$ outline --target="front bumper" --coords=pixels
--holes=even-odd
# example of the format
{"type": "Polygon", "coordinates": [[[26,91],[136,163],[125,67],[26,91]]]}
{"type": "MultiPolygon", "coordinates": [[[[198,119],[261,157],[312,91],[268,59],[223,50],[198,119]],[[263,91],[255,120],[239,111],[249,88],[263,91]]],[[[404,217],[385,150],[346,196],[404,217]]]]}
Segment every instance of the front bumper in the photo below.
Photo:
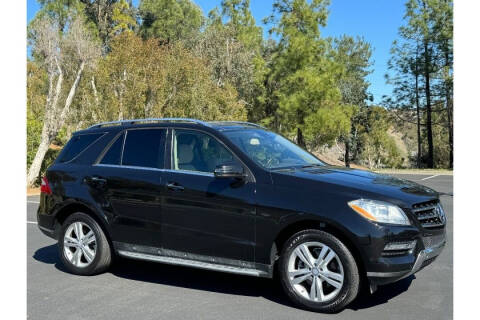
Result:
{"type": "Polygon", "coordinates": [[[400,280],[409,276],[419,271],[434,261],[437,256],[441,253],[445,246],[446,240],[444,234],[440,241],[419,251],[416,256],[415,260],[411,268],[407,270],[388,272],[367,272],[367,276],[371,284],[377,285],[381,285],[391,283],[400,280]]]}

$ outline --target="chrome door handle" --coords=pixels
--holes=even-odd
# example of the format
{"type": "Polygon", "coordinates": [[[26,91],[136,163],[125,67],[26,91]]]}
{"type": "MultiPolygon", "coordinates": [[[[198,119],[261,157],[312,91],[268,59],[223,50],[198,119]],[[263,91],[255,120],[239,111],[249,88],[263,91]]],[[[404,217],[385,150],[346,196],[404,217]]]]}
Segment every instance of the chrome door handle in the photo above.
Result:
{"type": "Polygon", "coordinates": [[[95,177],[91,177],[91,181],[97,183],[101,184],[105,184],[107,181],[106,179],[94,176],[95,177]]]}
{"type": "Polygon", "coordinates": [[[184,189],[184,187],[177,183],[173,182],[168,182],[166,185],[169,190],[176,191],[183,191],[184,189]]]}
{"type": "Polygon", "coordinates": [[[105,178],[103,178],[96,176],[92,176],[94,177],[86,177],[84,181],[88,184],[95,187],[102,187],[106,185],[107,181],[105,178]]]}

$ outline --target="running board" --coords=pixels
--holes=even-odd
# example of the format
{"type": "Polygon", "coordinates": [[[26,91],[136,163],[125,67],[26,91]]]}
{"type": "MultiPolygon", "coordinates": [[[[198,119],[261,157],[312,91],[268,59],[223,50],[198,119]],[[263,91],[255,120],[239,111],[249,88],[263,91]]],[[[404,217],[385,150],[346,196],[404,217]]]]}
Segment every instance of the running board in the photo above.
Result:
{"type": "Polygon", "coordinates": [[[226,265],[216,264],[181,258],[172,257],[164,256],[154,255],[143,253],[120,250],[117,250],[118,254],[124,257],[140,260],[144,260],[169,264],[185,266],[203,269],[237,274],[260,277],[269,277],[269,274],[267,272],[255,269],[247,268],[243,268],[232,266],[226,265]]]}

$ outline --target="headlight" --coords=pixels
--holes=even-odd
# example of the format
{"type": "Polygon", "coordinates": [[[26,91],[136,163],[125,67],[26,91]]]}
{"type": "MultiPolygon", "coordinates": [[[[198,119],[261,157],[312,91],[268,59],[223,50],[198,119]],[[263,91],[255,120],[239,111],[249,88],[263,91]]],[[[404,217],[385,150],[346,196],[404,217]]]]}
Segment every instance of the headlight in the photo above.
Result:
{"type": "Polygon", "coordinates": [[[395,205],[386,202],[373,200],[360,199],[358,200],[351,201],[347,203],[353,210],[365,218],[376,222],[405,225],[409,225],[410,223],[408,218],[401,208],[395,205]]]}

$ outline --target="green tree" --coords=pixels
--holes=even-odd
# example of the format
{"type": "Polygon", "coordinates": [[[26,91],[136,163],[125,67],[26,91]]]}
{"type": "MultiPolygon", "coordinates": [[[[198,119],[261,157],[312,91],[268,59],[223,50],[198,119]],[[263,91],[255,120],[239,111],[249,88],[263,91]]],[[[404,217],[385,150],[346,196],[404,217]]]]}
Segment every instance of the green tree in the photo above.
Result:
{"type": "Polygon", "coordinates": [[[37,150],[41,140],[42,124],[42,120],[44,112],[44,105],[48,91],[48,80],[46,72],[38,64],[31,60],[27,60],[27,141],[27,169],[29,168],[34,158],[36,150],[37,150]]]}
{"type": "Polygon", "coordinates": [[[189,41],[197,36],[204,21],[204,17],[200,8],[190,0],[141,0],[139,6],[139,12],[142,23],[140,31],[144,38],[156,37],[165,43],[174,42],[178,40],[182,40],[189,41]]]}
{"type": "Polygon", "coordinates": [[[453,168],[453,1],[449,0],[436,0],[431,2],[432,10],[432,14],[434,19],[433,26],[434,41],[438,49],[438,59],[440,83],[440,91],[445,103],[446,119],[448,134],[448,138],[449,168],[453,168]]]}
{"type": "MultiPolygon", "coordinates": [[[[72,14],[72,12],[82,13],[86,18],[85,22],[89,25],[90,31],[100,38],[104,51],[108,51],[108,46],[112,33],[112,29],[114,28],[113,11],[119,0],[37,0],[41,5],[41,10],[37,13],[36,18],[39,18],[46,15],[59,24],[59,28],[63,31],[67,25],[68,21],[72,14]]],[[[133,10],[130,9],[128,13],[133,20],[135,14],[133,10]]],[[[129,0],[129,7],[132,9],[131,0],[129,0]]]]}
{"type": "Polygon", "coordinates": [[[424,101],[421,67],[422,66],[421,53],[422,49],[419,42],[402,42],[394,41],[390,51],[391,57],[388,62],[388,66],[389,72],[385,76],[387,83],[393,85],[393,94],[389,97],[385,97],[383,104],[388,105],[401,121],[413,123],[416,123],[417,142],[416,165],[418,168],[423,167],[422,146],[422,129],[424,125],[422,118],[424,101]]]}
{"type": "Polygon", "coordinates": [[[84,3],[80,0],[38,0],[41,7],[30,24],[33,25],[37,20],[46,18],[47,17],[59,25],[57,26],[62,33],[71,19],[72,13],[79,13],[84,11],[85,7],[84,3]]]}
{"type": "Polygon", "coordinates": [[[235,32],[235,36],[245,47],[258,53],[260,50],[262,43],[262,31],[261,27],[257,26],[254,18],[250,10],[250,0],[222,0],[221,4],[222,14],[227,20],[226,25],[231,27],[235,32]]]}
{"type": "Polygon", "coordinates": [[[431,0],[409,0],[406,4],[406,12],[405,17],[407,20],[407,24],[400,28],[400,34],[403,38],[421,42],[422,51],[421,56],[422,65],[421,70],[424,78],[425,102],[426,116],[427,118],[426,123],[428,150],[427,168],[434,168],[434,147],[432,125],[432,76],[435,70],[433,58],[434,53],[433,42],[434,38],[432,24],[434,18],[430,5],[431,0]]]}
{"type": "Polygon", "coordinates": [[[359,139],[359,134],[368,108],[367,102],[373,100],[368,90],[370,84],[367,80],[367,76],[372,72],[371,68],[372,64],[371,60],[372,52],[370,44],[360,37],[355,38],[345,35],[339,38],[329,39],[331,43],[331,54],[334,61],[343,67],[338,84],[342,98],[342,104],[349,107],[349,111],[351,127],[346,133],[340,136],[340,140],[344,142],[345,146],[344,159],[345,165],[349,168],[351,160],[355,161],[361,151],[361,139],[359,139]]]}
{"type": "Polygon", "coordinates": [[[402,157],[392,137],[388,133],[392,126],[392,122],[386,109],[378,106],[370,106],[367,112],[364,124],[364,130],[360,134],[360,138],[362,141],[362,147],[361,158],[370,169],[382,167],[400,167],[402,164],[402,157]]]}
{"type": "Polygon", "coordinates": [[[45,103],[41,139],[29,169],[27,177],[27,185],[31,186],[35,183],[42,167],[42,163],[50,145],[55,139],[72,112],[72,104],[85,71],[93,68],[100,54],[100,48],[96,38],[89,30],[81,12],[70,17],[68,28],[62,32],[58,23],[47,15],[34,20],[30,27],[30,42],[34,56],[46,72],[48,83],[47,97],[45,103]]]}
{"type": "Polygon", "coordinates": [[[406,4],[406,24],[399,29],[400,39],[395,41],[392,46],[387,83],[392,84],[394,88],[392,97],[385,98],[385,104],[400,111],[402,115],[397,117],[405,122],[413,122],[416,117],[417,133],[417,166],[422,166],[424,159],[428,168],[432,168],[437,165],[436,160],[444,157],[434,155],[437,150],[444,153],[444,148],[439,148],[434,145],[441,142],[434,137],[439,137],[435,132],[435,126],[445,126],[448,139],[449,167],[453,167],[453,98],[452,94],[453,74],[452,63],[453,59],[452,40],[453,21],[452,16],[452,1],[446,0],[409,0],[406,4]],[[423,132],[425,133],[427,149],[425,160],[423,156],[423,132]],[[443,104],[443,108],[437,107],[443,104]]]}
{"type": "Polygon", "coordinates": [[[259,104],[258,97],[262,95],[265,64],[262,55],[262,33],[261,28],[255,25],[255,21],[250,11],[248,0],[227,0],[221,2],[221,14],[218,8],[210,11],[206,29],[199,38],[195,47],[196,54],[208,61],[213,70],[214,78],[219,86],[229,83],[235,88],[248,111],[250,120],[255,120],[253,115],[259,104]]]}
{"type": "MultiPolygon", "coordinates": [[[[320,26],[326,26],[328,0],[313,0],[309,2],[305,0],[279,0],[274,3],[274,13],[270,19],[274,26],[270,31],[279,35],[279,42],[270,64],[271,72],[268,81],[275,81],[275,87],[271,93],[270,103],[275,104],[265,122],[275,128],[290,135],[294,134],[299,145],[305,147],[308,141],[312,142],[313,136],[304,137],[306,126],[316,125],[315,121],[304,121],[317,113],[322,114],[321,108],[333,109],[341,103],[341,93],[337,86],[342,67],[327,56],[328,42],[320,36],[320,26]]],[[[307,132],[313,132],[321,127],[317,127],[307,129],[307,132]]]]}
{"type": "MultiPolygon", "coordinates": [[[[108,51],[110,39],[112,34],[113,24],[113,11],[119,0],[80,0],[84,6],[84,12],[89,22],[93,23],[96,27],[97,33],[102,43],[104,51],[108,51]]],[[[133,11],[131,14],[133,15],[133,11]]]]}
{"type": "Polygon", "coordinates": [[[113,5],[112,20],[112,29],[110,33],[112,37],[116,35],[123,32],[133,32],[137,26],[137,22],[133,16],[131,7],[129,3],[125,0],[121,0],[113,5]]]}
{"type": "Polygon", "coordinates": [[[246,120],[246,112],[242,103],[238,100],[236,90],[229,85],[218,87],[212,80],[212,75],[210,70],[203,59],[196,57],[180,43],[160,46],[157,39],[143,40],[134,34],[122,33],[112,41],[112,52],[99,64],[97,87],[100,103],[105,108],[97,109],[98,113],[96,117],[103,120],[154,117],[185,117],[200,118],[206,120],[246,120]]]}

